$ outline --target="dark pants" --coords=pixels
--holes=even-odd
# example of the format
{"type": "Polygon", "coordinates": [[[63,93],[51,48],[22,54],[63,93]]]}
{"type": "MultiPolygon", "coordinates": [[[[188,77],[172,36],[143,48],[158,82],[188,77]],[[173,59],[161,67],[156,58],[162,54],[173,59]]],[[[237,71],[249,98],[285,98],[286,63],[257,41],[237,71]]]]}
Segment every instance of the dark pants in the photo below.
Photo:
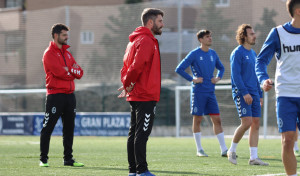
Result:
{"type": "Polygon", "coordinates": [[[130,102],[131,110],[131,120],[127,144],[127,151],[128,155],[129,171],[131,173],[137,173],[139,174],[144,172],[148,170],[147,166],[146,155],[146,147],[149,135],[151,134],[152,127],[154,122],[156,102],[153,101],[149,102],[136,102],[132,101],[130,102]]]}
{"type": "Polygon", "coordinates": [[[49,148],[51,135],[56,124],[60,116],[62,118],[63,130],[63,135],[64,157],[65,161],[72,159],[73,155],[72,156],[73,149],[72,151],[74,132],[75,123],[76,109],[76,99],[74,93],[70,94],[51,94],[47,96],[46,101],[46,110],[42,128],[40,136],[40,160],[43,162],[47,162],[48,158],[49,148]]]}

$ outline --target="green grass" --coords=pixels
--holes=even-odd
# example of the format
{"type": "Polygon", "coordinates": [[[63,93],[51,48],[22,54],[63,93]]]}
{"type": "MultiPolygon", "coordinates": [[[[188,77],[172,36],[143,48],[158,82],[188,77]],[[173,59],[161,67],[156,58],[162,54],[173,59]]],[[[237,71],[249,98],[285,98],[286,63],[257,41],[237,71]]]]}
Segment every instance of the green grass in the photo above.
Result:
{"type": "MultiPolygon", "coordinates": [[[[126,176],[128,173],[127,166],[126,137],[75,137],[74,144],[74,156],[76,160],[85,164],[85,167],[79,168],[69,167],[63,166],[63,157],[62,137],[56,136],[51,139],[49,158],[50,167],[46,168],[39,167],[39,136],[0,136],[0,176],[13,176],[17,175],[28,176],[91,176],[126,176]]],[[[242,139],[237,149],[238,159],[238,165],[234,165],[228,162],[227,158],[221,157],[218,142],[216,138],[206,138],[202,139],[202,144],[209,157],[205,158],[196,157],[196,153],[195,144],[193,138],[178,138],[150,137],[147,148],[147,158],[149,170],[158,176],[198,176],[206,175],[210,176],[214,175],[231,176],[236,175],[240,176],[284,173],[284,170],[280,155],[281,147],[280,139],[268,139],[266,140],[260,139],[259,144],[259,155],[262,160],[270,163],[270,166],[248,166],[249,153],[248,139],[242,139]]],[[[229,146],[231,139],[226,139],[227,146],[229,146]]]]}

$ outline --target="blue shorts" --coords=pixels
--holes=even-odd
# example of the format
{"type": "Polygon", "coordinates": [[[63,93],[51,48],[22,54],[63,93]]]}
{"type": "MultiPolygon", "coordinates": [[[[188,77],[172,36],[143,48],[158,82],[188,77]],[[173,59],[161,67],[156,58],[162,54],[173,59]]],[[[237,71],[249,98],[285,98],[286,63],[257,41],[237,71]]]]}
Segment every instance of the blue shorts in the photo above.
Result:
{"type": "Polygon", "coordinates": [[[194,115],[200,116],[207,115],[218,115],[220,114],[218,105],[216,97],[214,93],[208,93],[199,92],[195,93],[191,93],[191,114],[194,115]]]}
{"type": "Polygon", "coordinates": [[[234,102],[235,102],[239,117],[248,117],[246,116],[255,117],[260,117],[261,115],[260,97],[259,95],[251,95],[251,96],[253,100],[251,105],[248,105],[245,101],[243,97],[238,95],[234,98],[234,102]]]}
{"type": "Polygon", "coordinates": [[[280,133],[288,131],[296,131],[296,125],[298,125],[298,129],[299,128],[299,124],[297,124],[297,118],[300,114],[300,98],[292,97],[278,97],[277,100],[276,104],[277,120],[278,128],[280,133]]]}

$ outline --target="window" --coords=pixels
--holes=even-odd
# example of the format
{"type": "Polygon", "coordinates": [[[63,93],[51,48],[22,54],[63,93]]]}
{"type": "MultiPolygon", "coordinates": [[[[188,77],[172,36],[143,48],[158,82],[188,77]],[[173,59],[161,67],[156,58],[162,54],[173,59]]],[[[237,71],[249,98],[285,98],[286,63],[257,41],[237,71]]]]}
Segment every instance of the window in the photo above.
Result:
{"type": "Polygon", "coordinates": [[[216,5],[216,7],[229,7],[230,5],[230,0],[217,0],[216,5]]]}
{"type": "Polygon", "coordinates": [[[7,8],[22,7],[24,2],[23,1],[25,0],[6,0],[6,8],[7,8]]]}
{"type": "Polygon", "coordinates": [[[81,44],[93,44],[94,42],[94,32],[88,31],[82,31],[81,34],[81,44]]]}

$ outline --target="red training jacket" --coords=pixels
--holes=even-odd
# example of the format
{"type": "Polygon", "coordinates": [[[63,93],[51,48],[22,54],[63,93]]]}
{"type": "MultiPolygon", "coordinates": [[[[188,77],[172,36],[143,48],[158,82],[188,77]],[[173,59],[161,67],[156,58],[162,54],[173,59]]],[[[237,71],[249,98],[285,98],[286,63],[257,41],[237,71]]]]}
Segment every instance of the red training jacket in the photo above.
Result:
{"type": "Polygon", "coordinates": [[[70,94],[74,92],[75,88],[74,79],[80,79],[83,75],[83,71],[79,65],[78,66],[75,60],[69,51],[67,49],[71,46],[67,45],[63,45],[61,50],[58,48],[56,44],[52,41],[51,41],[48,48],[45,50],[42,61],[43,61],[44,68],[46,75],[46,81],[47,95],[50,94],[55,94],[59,93],[70,94]],[[68,67],[68,71],[66,71],[64,67],[68,67]]]}
{"type": "Polygon", "coordinates": [[[161,69],[160,54],[158,42],[149,29],[145,27],[138,27],[134,32],[129,35],[129,42],[127,46],[123,60],[124,65],[121,71],[121,81],[123,84],[124,89],[134,83],[134,87],[131,92],[127,94],[127,101],[160,101],[161,81],[161,69]]]}

